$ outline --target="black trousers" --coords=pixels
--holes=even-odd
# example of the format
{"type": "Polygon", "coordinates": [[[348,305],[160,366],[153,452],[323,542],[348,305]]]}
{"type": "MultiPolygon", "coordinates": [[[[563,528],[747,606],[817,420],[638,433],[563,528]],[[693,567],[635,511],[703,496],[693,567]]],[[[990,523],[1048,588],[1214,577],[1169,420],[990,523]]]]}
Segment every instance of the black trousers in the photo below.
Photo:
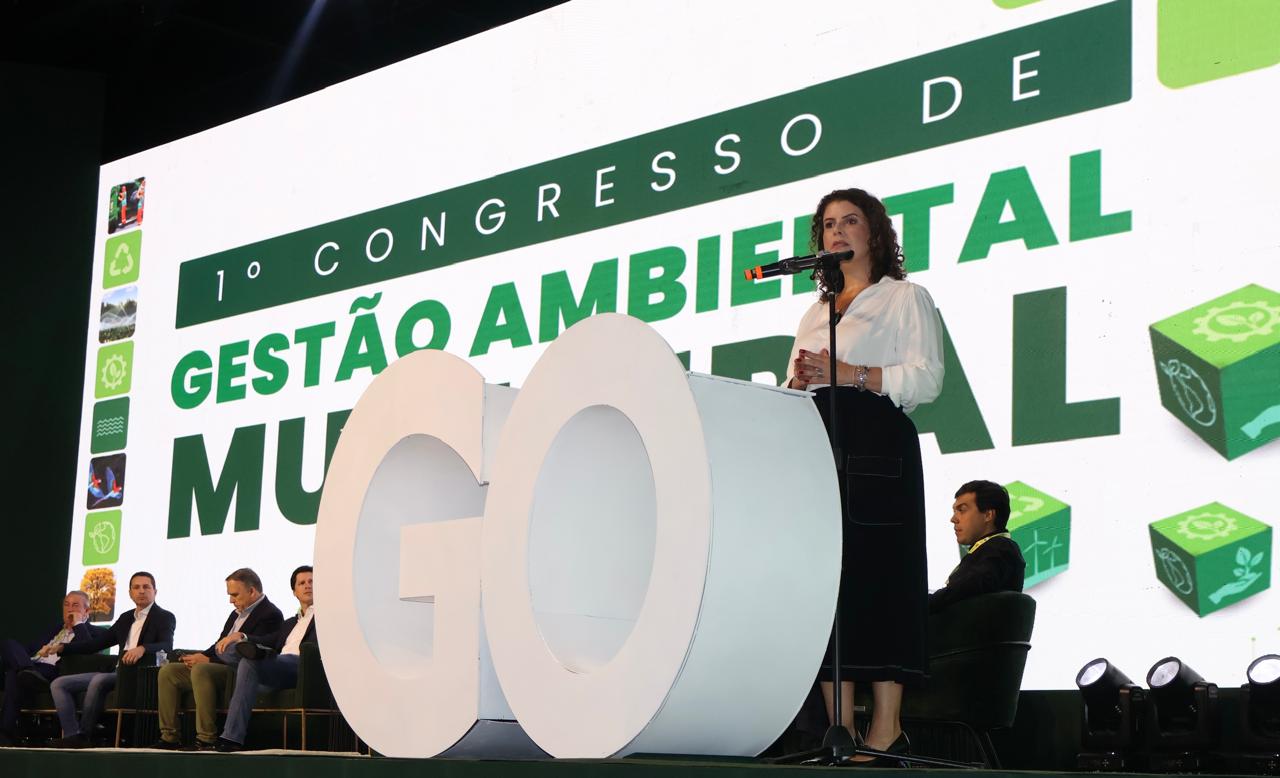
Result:
{"type": "Polygon", "coordinates": [[[25,647],[13,638],[0,641],[0,667],[3,671],[4,684],[3,707],[0,711],[0,730],[13,730],[16,725],[18,712],[24,702],[24,691],[18,680],[18,674],[24,670],[33,669],[50,681],[57,677],[57,666],[32,661],[25,647]]]}

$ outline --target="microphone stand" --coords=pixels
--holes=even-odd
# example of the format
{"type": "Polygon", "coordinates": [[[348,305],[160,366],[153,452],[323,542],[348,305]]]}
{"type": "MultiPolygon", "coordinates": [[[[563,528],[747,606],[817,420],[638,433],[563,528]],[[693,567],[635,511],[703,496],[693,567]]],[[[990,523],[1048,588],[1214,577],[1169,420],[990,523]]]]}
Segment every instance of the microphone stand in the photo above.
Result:
{"type": "MultiPolygon", "coordinates": [[[[799,763],[829,766],[854,766],[859,765],[851,757],[862,755],[925,766],[973,769],[974,765],[948,760],[910,755],[894,754],[858,745],[853,736],[842,724],[842,659],[840,629],[842,617],[838,595],[831,640],[832,654],[831,680],[833,687],[832,711],[834,720],[825,733],[821,746],[817,749],[785,755],[769,760],[773,763],[799,763]]],[[[837,378],[837,326],[840,316],[836,307],[836,297],[833,293],[828,300],[829,327],[828,331],[829,372],[827,431],[834,458],[838,479],[844,479],[845,461],[838,440],[838,415],[836,398],[837,378]]],[[[818,265],[825,270],[837,268],[840,262],[852,256],[852,252],[833,252],[818,255],[793,264],[780,262],[774,274],[790,275],[818,265]]],[[[844,521],[842,500],[842,526],[844,521]]],[[[748,279],[753,277],[748,270],[748,279]]]]}
{"type": "MultiPolygon", "coordinates": [[[[802,763],[828,765],[850,764],[850,758],[860,751],[850,731],[843,726],[842,693],[841,611],[838,596],[830,642],[832,662],[831,672],[833,713],[833,722],[824,734],[821,747],[808,751],[785,755],[771,760],[775,763],[802,763]]],[[[839,316],[836,305],[836,296],[832,293],[828,298],[829,327],[828,332],[829,372],[827,430],[838,478],[842,478],[845,468],[837,434],[838,426],[838,415],[836,399],[837,373],[837,327],[839,316]]],[[[825,271],[837,266],[843,255],[832,254],[819,257],[819,266],[825,271]]],[[[778,268],[782,274],[792,274],[808,268],[793,270],[789,267],[778,268]]]]}

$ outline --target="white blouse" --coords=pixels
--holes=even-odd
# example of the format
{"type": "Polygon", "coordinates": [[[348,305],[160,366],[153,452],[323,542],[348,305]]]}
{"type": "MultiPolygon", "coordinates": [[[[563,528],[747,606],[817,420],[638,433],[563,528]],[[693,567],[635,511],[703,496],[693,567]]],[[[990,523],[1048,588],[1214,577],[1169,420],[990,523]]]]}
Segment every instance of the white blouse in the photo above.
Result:
{"type": "MultiPolygon", "coordinates": [[[[837,359],[844,363],[883,368],[882,392],[908,413],[920,404],[933,401],[940,393],[944,376],[941,322],[932,298],[924,288],[907,281],[885,277],[856,296],[837,324],[837,359]]],[[[793,376],[794,362],[801,348],[817,353],[828,347],[828,303],[819,300],[811,306],[801,319],[788,365],[787,384],[793,376]]],[[[807,388],[814,389],[826,384],[812,384],[807,388]]]]}

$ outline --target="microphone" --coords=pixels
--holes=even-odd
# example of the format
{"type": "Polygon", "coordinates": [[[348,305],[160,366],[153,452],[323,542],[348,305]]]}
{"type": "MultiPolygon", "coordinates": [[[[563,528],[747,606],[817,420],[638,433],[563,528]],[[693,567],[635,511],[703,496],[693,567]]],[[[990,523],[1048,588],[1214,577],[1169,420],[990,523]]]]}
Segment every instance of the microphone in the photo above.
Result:
{"type": "Polygon", "coordinates": [[[781,275],[792,275],[818,266],[841,262],[850,259],[855,255],[853,249],[839,252],[821,252],[812,255],[788,258],[772,263],[745,270],[744,274],[747,280],[760,280],[781,275]]]}

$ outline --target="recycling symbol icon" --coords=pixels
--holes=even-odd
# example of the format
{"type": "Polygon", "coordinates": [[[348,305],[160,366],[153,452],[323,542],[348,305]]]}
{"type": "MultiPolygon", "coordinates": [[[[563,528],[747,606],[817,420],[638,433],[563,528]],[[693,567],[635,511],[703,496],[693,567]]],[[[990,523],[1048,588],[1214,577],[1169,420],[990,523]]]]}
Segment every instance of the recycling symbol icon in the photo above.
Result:
{"type": "Polygon", "coordinates": [[[129,245],[123,242],[118,245],[109,261],[107,270],[109,275],[113,277],[123,276],[129,274],[133,270],[135,261],[129,245]]]}

